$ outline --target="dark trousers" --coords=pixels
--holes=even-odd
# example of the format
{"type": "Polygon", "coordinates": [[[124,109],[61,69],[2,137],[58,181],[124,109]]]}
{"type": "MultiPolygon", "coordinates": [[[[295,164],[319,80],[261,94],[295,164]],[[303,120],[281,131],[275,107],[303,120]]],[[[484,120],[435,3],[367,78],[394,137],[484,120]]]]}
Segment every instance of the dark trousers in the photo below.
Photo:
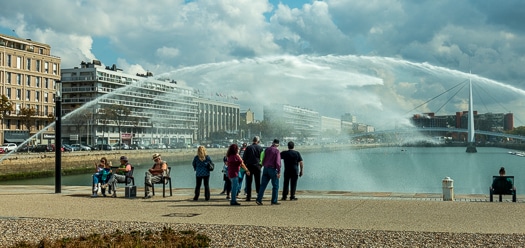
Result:
{"type": "Polygon", "coordinates": [[[255,178],[255,188],[256,192],[259,192],[261,181],[261,171],[258,165],[247,165],[247,167],[250,172],[250,176],[249,177],[246,173],[246,189],[247,193],[246,200],[250,200],[251,199],[252,189],[252,182],[255,178]]]}
{"type": "Polygon", "coordinates": [[[291,199],[295,198],[296,188],[297,187],[298,175],[294,173],[295,174],[286,174],[285,172],[284,177],[284,182],[282,194],[282,198],[285,198],[286,200],[290,187],[290,199],[291,199]]]}
{"type": "Polygon", "coordinates": [[[228,196],[229,194],[230,196],[231,186],[231,180],[225,175],[223,175],[223,178],[225,182],[224,185],[224,190],[228,196]]]}
{"type": "Polygon", "coordinates": [[[194,200],[196,200],[199,198],[202,181],[204,181],[205,195],[205,200],[209,200],[210,198],[209,178],[209,177],[210,176],[204,176],[200,177],[196,177],[196,183],[194,200]]]}

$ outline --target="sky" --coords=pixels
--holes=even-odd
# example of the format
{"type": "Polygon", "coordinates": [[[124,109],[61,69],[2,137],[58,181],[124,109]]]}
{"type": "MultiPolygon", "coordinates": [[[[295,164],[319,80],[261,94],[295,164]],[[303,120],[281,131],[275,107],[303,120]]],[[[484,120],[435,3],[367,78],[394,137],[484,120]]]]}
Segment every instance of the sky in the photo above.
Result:
{"type": "Polygon", "coordinates": [[[435,112],[438,116],[468,110],[468,81],[472,82],[475,108],[478,112],[514,113],[516,126],[525,125],[525,27],[525,1],[453,0],[430,1],[352,0],[303,1],[295,0],[272,1],[260,0],[197,0],[193,1],[171,0],[142,1],[136,0],[48,0],[44,1],[19,0],[3,2],[0,11],[0,33],[49,44],[53,55],[61,57],[63,69],[78,66],[83,61],[99,60],[105,65],[115,65],[130,74],[151,72],[159,78],[168,77],[181,84],[196,88],[204,96],[217,97],[240,104],[241,110],[251,109],[261,120],[264,104],[287,104],[317,111],[322,115],[337,118],[346,113],[354,114],[360,121],[383,129],[407,124],[407,118],[416,113],[435,112]]]}

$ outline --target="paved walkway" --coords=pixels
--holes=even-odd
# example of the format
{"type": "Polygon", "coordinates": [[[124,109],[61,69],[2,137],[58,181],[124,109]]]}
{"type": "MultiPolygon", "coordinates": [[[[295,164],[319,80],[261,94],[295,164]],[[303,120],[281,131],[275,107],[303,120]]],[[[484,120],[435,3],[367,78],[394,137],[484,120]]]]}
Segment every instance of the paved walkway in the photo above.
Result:
{"type": "MultiPolygon", "coordinates": [[[[80,186],[63,186],[60,193],[56,194],[54,186],[34,186],[0,185],[0,218],[53,218],[99,220],[117,220],[153,222],[215,224],[229,224],[263,226],[287,226],[371,230],[414,231],[471,233],[525,233],[525,215],[521,214],[525,209],[524,195],[519,195],[517,204],[510,201],[510,196],[504,196],[504,202],[488,202],[488,195],[455,195],[455,201],[443,201],[441,194],[377,193],[317,191],[304,191],[298,192],[299,201],[281,201],[282,205],[270,205],[268,190],[261,207],[252,202],[239,201],[243,206],[230,206],[224,195],[213,192],[211,201],[192,201],[193,195],[192,189],[175,189],[172,197],[162,198],[161,189],[157,189],[157,195],[150,199],[135,198],[129,199],[123,197],[123,189],[119,188],[119,198],[100,197],[90,198],[90,187],[80,186]]],[[[138,195],[143,195],[143,190],[139,189],[138,195]]]]}

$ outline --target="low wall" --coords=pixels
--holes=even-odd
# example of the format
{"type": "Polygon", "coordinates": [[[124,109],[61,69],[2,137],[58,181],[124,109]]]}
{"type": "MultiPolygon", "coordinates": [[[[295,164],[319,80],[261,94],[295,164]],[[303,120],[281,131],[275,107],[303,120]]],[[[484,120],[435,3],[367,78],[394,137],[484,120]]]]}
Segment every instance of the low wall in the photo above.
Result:
{"type": "MultiPolygon", "coordinates": [[[[127,156],[132,165],[136,161],[147,162],[152,161],[152,154],[157,152],[162,155],[163,160],[170,161],[191,161],[196,154],[196,149],[170,149],[161,151],[147,150],[132,150],[110,151],[85,151],[65,152],[61,154],[61,166],[62,174],[69,174],[82,173],[94,170],[94,163],[100,160],[101,157],[105,157],[115,165],[119,165],[119,159],[122,155],[127,156]]],[[[14,153],[7,156],[0,164],[0,180],[8,180],[41,177],[53,176],[55,171],[55,152],[46,152],[44,153],[14,153]]],[[[208,152],[211,156],[223,155],[226,149],[209,149],[208,152]]]]}

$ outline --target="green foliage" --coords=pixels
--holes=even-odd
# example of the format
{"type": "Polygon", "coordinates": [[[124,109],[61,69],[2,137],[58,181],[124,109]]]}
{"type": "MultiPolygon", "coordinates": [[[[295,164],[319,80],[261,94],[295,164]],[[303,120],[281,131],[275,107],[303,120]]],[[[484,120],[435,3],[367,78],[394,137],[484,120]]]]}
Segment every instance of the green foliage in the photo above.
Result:
{"type": "Polygon", "coordinates": [[[3,94],[0,98],[0,110],[1,116],[0,114],[0,119],[3,119],[9,111],[13,111],[14,102],[10,101],[8,97],[4,95],[3,94]]]}
{"type": "Polygon", "coordinates": [[[149,230],[144,232],[134,231],[127,233],[118,230],[111,234],[93,234],[86,236],[82,236],[75,238],[65,238],[58,240],[53,240],[45,239],[41,240],[37,243],[32,243],[23,241],[16,244],[11,248],[35,248],[39,247],[54,248],[90,248],[94,247],[133,248],[168,247],[209,247],[210,240],[207,236],[199,234],[192,230],[182,231],[178,232],[170,228],[165,228],[160,231],[151,231],[149,230]]]}
{"type": "Polygon", "coordinates": [[[35,122],[35,117],[38,114],[35,108],[33,107],[27,108],[29,107],[24,107],[22,108],[21,108],[18,115],[21,116],[21,120],[23,124],[30,133],[30,131],[32,126],[34,126],[35,122]]]}
{"type": "Polygon", "coordinates": [[[512,130],[507,132],[507,133],[516,135],[520,135],[525,136],[525,126],[520,126],[518,127],[517,127],[512,130]]]}

